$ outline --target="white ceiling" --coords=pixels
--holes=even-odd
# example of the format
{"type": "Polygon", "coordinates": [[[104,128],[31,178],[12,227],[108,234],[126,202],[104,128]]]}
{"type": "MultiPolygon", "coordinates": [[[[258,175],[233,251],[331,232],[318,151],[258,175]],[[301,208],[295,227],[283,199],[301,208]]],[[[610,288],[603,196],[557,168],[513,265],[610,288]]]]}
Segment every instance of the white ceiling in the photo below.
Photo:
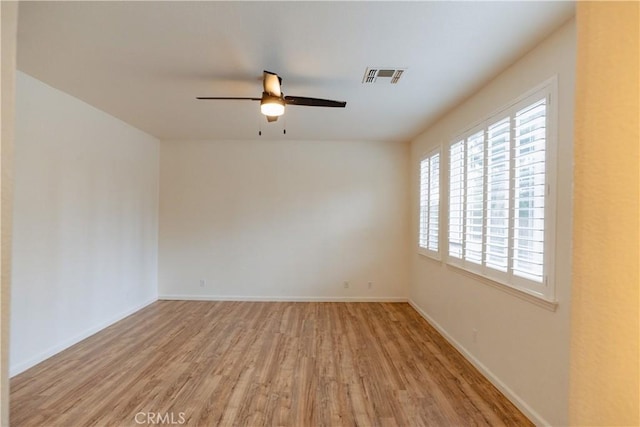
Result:
{"type": "Polygon", "coordinates": [[[483,85],[574,14],[573,2],[447,2],[21,2],[19,11],[18,68],[23,71],[161,139],[256,139],[260,127],[264,138],[280,138],[286,121],[287,138],[318,140],[405,140],[416,135],[435,119],[483,85]],[[285,119],[269,125],[260,113],[257,101],[197,101],[195,96],[223,96],[260,97],[262,89],[261,78],[263,68],[281,75],[284,94],[325,98],[348,101],[346,109],[337,109],[288,106],[285,119]],[[362,85],[362,79],[367,66],[404,67],[408,69],[397,85],[362,85]]]}

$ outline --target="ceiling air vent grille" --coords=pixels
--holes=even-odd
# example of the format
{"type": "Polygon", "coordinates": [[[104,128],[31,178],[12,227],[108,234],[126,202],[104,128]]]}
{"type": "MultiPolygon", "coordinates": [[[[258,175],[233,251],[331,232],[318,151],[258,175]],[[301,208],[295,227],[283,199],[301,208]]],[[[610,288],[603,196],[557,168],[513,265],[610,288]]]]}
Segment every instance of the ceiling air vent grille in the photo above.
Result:
{"type": "Polygon", "coordinates": [[[406,69],[406,68],[373,67],[372,67],[368,67],[365,72],[364,77],[362,83],[365,84],[378,83],[393,84],[397,84],[406,69]]]}
{"type": "Polygon", "coordinates": [[[405,70],[396,70],[394,74],[391,79],[391,84],[396,84],[402,75],[404,71],[405,70]]]}
{"type": "Polygon", "coordinates": [[[378,70],[374,69],[370,69],[366,70],[368,71],[365,75],[364,83],[372,83],[375,81],[378,70]]]}

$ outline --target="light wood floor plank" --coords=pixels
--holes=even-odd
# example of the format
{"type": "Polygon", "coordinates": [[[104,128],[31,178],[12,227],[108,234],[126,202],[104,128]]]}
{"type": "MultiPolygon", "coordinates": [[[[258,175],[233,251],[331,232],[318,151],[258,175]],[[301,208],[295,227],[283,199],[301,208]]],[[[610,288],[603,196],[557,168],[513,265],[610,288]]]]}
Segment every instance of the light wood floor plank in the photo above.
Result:
{"type": "Polygon", "coordinates": [[[194,426],[367,426],[532,425],[518,410],[406,303],[336,303],[159,301],[21,374],[11,379],[11,426],[135,426],[148,415],[174,416],[172,421],[194,426]]]}

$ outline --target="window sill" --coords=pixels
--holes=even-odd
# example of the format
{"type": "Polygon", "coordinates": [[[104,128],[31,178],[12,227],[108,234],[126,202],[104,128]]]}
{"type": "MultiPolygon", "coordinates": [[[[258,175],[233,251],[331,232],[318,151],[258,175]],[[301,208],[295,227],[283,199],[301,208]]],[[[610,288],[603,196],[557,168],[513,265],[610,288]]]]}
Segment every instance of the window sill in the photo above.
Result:
{"type": "Polygon", "coordinates": [[[541,307],[550,311],[555,312],[559,303],[556,301],[550,301],[540,296],[497,281],[493,279],[465,269],[456,265],[451,264],[447,264],[447,267],[459,273],[469,277],[484,284],[491,286],[495,288],[541,307]]]}
{"type": "Polygon", "coordinates": [[[427,258],[433,261],[441,263],[442,259],[440,255],[435,253],[429,252],[425,250],[419,249],[418,254],[423,257],[427,258]]]}

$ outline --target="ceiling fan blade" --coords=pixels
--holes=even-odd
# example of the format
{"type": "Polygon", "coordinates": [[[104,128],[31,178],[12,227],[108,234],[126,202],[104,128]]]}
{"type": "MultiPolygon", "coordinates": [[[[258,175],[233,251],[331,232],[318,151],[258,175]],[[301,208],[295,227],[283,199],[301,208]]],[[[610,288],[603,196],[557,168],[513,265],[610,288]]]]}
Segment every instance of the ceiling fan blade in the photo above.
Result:
{"type": "Polygon", "coordinates": [[[264,92],[279,97],[281,96],[281,84],[282,80],[277,74],[264,70],[263,73],[263,82],[264,92]]]}
{"type": "Polygon", "coordinates": [[[201,100],[245,100],[260,101],[261,99],[262,98],[258,98],[238,97],[196,97],[196,99],[201,100]]]}
{"type": "Polygon", "coordinates": [[[279,116],[265,116],[267,117],[267,121],[269,122],[273,122],[277,121],[278,117],[279,116]]]}
{"type": "Polygon", "coordinates": [[[311,106],[318,107],[326,107],[343,108],[346,106],[346,102],[342,101],[338,101],[325,99],[314,98],[294,96],[285,96],[284,99],[286,104],[291,105],[311,106]]]}

